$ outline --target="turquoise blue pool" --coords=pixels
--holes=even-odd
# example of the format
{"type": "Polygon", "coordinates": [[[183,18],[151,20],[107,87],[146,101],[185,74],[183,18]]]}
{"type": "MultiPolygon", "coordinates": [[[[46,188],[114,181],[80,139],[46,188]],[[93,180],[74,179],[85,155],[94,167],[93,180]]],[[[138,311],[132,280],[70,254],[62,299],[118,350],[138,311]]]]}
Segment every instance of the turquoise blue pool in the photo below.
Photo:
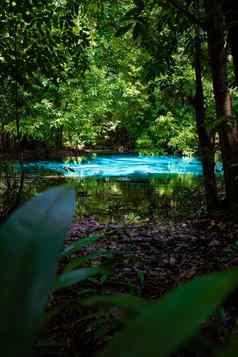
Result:
{"type": "Polygon", "coordinates": [[[154,156],[118,155],[112,155],[110,156],[99,156],[94,158],[82,159],[79,158],[75,160],[72,158],[63,162],[55,161],[42,161],[28,162],[24,163],[24,168],[25,172],[38,175],[46,173],[56,174],[57,175],[67,177],[129,177],[148,176],[160,174],[191,174],[197,176],[202,175],[202,168],[200,160],[194,158],[162,156],[154,156]]]}

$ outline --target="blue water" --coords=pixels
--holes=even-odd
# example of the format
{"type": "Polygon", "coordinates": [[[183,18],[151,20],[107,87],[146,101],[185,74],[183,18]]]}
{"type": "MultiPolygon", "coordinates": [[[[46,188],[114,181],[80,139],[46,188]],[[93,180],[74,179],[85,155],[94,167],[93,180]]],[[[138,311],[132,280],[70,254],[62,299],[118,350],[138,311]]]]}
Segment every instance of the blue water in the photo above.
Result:
{"type": "Polygon", "coordinates": [[[66,177],[119,177],[148,176],[160,174],[191,174],[197,176],[202,175],[202,168],[200,160],[194,158],[162,156],[141,156],[120,154],[122,155],[100,156],[80,162],[68,162],[46,161],[28,162],[24,163],[24,168],[25,172],[38,175],[50,172],[54,174],[66,177]]]}

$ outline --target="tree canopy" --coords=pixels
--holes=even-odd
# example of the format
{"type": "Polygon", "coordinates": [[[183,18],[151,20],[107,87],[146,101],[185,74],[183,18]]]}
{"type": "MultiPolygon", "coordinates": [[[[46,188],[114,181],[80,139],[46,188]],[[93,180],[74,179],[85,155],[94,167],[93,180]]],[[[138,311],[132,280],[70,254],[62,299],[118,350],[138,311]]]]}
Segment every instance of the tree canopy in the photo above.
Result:
{"type": "Polygon", "coordinates": [[[184,155],[201,155],[205,177],[205,185],[211,206],[216,205],[215,152],[220,150],[223,163],[228,206],[232,206],[232,202],[237,195],[236,181],[237,173],[237,86],[237,68],[238,58],[234,35],[238,13],[235,1],[170,0],[150,1],[137,0],[113,1],[83,1],[75,0],[25,1],[20,4],[9,0],[1,1],[0,29],[0,60],[1,134],[3,139],[6,135],[14,142],[17,136],[23,143],[40,142],[49,147],[68,147],[87,148],[110,147],[114,149],[143,151],[149,153],[184,155]]]}

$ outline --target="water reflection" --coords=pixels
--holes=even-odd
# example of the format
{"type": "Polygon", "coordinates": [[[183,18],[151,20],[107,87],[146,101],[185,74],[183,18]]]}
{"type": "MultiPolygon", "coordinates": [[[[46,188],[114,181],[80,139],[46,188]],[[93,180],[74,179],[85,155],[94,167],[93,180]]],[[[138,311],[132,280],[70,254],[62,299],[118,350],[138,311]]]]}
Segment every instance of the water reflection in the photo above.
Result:
{"type": "Polygon", "coordinates": [[[167,217],[186,216],[199,210],[204,199],[201,176],[188,175],[177,175],[169,174],[167,175],[158,175],[147,178],[133,178],[129,179],[107,178],[72,178],[68,177],[50,178],[36,178],[29,181],[30,190],[26,193],[25,198],[29,198],[34,194],[55,185],[65,183],[71,184],[76,188],[77,196],[77,204],[76,213],[79,218],[92,217],[101,222],[137,222],[137,221],[167,217]]]}

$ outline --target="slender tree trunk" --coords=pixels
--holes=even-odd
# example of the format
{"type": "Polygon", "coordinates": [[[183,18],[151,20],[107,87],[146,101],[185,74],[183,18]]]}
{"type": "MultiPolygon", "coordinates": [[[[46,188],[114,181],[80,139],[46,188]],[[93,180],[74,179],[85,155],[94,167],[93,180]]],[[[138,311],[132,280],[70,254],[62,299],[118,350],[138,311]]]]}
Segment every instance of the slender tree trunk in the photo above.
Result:
{"type": "Polygon", "coordinates": [[[63,126],[60,126],[60,127],[56,129],[55,140],[55,147],[58,149],[62,149],[63,145],[63,126]]]}
{"type": "Polygon", "coordinates": [[[4,138],[5,140],[4,125],[2,122],[1,126],[0,139],[0,152],[3,151],[5,142],[4,138]]]}
{"type": "Polygon", "coordinates": [[[227,0],[225,1],[224,2],[224,7],[223,9],[225,17],[226,22],[226,26],[228,30],[228,42],[231,52],[233,59],[235,82],[235,83],[238,88],[238,42],[237,44],[238,37],[237,39],[238,33],[238,1],[236,0],[227,0]]]}
{"type": "Polygon", "coordinates": [[[235,84],[237,88],[238,86],[238,27],[237,25],[233,27],[232,27],[229,32],[229,40],[231,48],[231,53],[233,58],[233,62],[235,79],[235,84]]]}
{"type": "Polygon", "coordinates": [[[225,46],[225,28],[223,12],[223,1],[219,0],[205,0],[205,8],[207,17],[208,44],[210,63],[212,68],[213,88],[216,106],[217,124],[219,131],[224,172],[226,196],[228,207],[233,210],[238,206],[238,187],[237,183],[238,171],[238,157],[237,153],[238,135],[237,127],[232,119],[231,98],[229,93],[227,75],[227,56],[225,46]]]}
{"type": "Polygon", "coordinates": [[[202,74],[201,51],[201,43],[199,30],[197,30],[196,35],[194,53],[194,58],[196,81],[196,93],[195,97],[194,104],[196,115],[197,133],[198,131],[200,153],[202,162],[204,177],[204,183],[206,195],[207,206],[208,210],[214,210],[217,206],[217,192],[215,172],[215,159],[214,144],[212,139],[209,135],[206,127],[205,118],[205,111],[204,96],[202,80],[202,74]]]}

